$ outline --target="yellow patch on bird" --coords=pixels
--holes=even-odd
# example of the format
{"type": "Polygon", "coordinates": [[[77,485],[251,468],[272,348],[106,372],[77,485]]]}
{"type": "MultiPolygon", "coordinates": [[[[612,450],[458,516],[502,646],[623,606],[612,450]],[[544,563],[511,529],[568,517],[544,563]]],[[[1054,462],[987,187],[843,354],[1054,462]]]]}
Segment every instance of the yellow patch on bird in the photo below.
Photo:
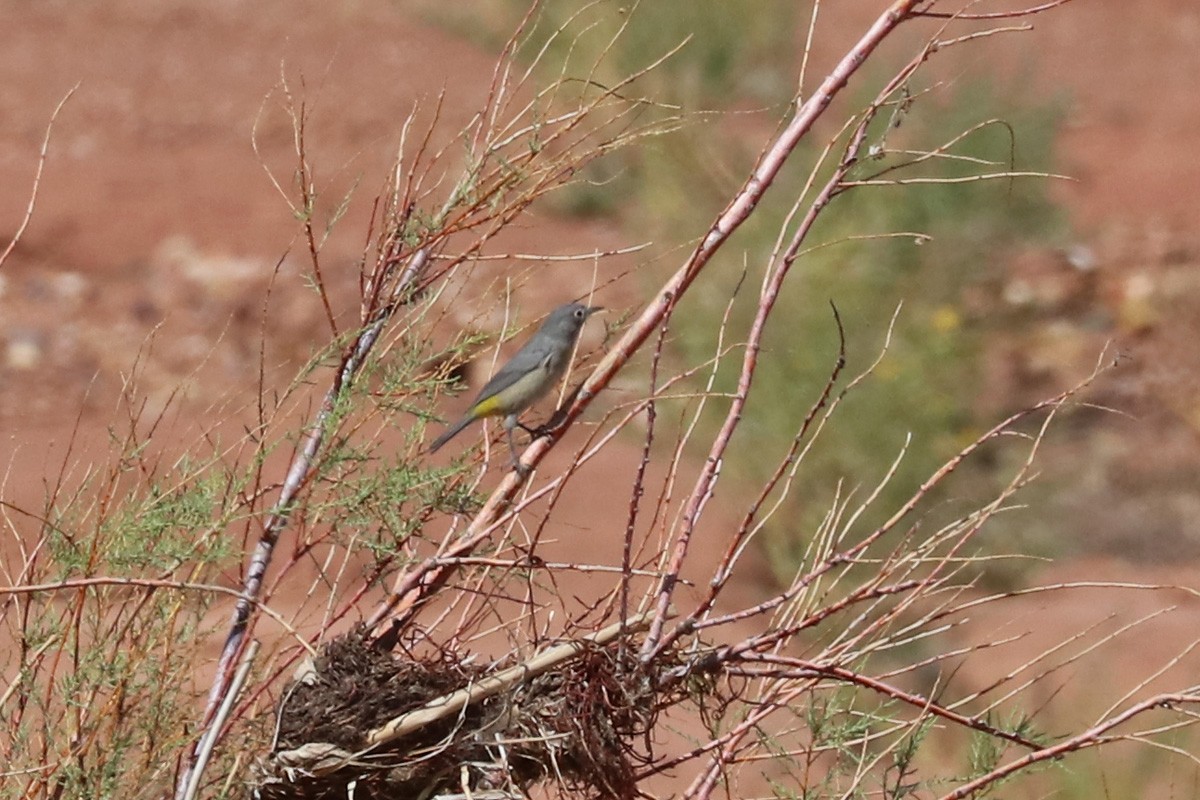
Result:
{"type": "Polygon", "coordinates": [[[502,406],[500,395],[494,395],[481,401],[471,409],[472,417],[479,418],[501,415],[507,413],[502,406]]]}
{"type": "Polygon", "coordinates": [[[505,388],[477,402],[469,412],[474,419],[519,413],[546,393],[553,383],[554,375],[540,366],[531,370],[505,388]]]}

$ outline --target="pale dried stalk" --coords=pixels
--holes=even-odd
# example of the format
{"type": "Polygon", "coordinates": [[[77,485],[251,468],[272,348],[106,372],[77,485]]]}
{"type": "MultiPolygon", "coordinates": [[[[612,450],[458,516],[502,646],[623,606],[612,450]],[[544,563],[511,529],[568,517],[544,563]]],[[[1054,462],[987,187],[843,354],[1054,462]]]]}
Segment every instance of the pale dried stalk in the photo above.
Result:
{"type": "Polygon", "coordinates": [[[195,769],[191,772],[191,778],[184,792],[184,800],[192,800],[198,790],[201,777],[215,746],[217,735],[227,720],[237,698],[247,679],[258,649],[258,641],[253,641],[248,647],[231,684],[215,716],[212,724],[199,743],[195,769]]]}

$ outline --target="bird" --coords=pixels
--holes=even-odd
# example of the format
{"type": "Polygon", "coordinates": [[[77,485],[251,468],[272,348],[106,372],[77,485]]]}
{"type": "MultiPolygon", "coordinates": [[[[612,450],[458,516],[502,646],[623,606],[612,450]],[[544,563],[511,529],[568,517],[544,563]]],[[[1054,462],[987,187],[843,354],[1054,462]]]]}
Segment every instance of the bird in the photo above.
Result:
{"type": "Polygon", "coordinates": [[[518,416],[550,390],[562,376],[586,320],[602,308],[578,303],[567,303],[553,310],[537,331],[482,388],[462,418],[439,435],[429,446],[429,453],[435,452],[472,423],[487,417],[503,416],[503,426],[506,431],[513,465],[520,471],[521,467],[514,438],[514,429],[519,426],[518,416]]]}

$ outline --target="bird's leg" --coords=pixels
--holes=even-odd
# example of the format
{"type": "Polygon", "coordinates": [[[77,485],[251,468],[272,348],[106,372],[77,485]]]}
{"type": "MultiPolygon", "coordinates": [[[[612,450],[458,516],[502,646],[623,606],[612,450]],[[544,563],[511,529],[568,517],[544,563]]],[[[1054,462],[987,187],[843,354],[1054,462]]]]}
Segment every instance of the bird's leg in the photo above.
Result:
{"type": "Polygon", "coordinates": [[[565,410],[560,410],[555,412],[552,416],[546,423],[533,427],[528,426],[519,422],[515,424],[531,436],[531,441],[539,438],[553,435],[558,430],[562,420],[565,418],[565,410]]]}
{"type": "Polygon", "coordinates": [[[511,461],[513,468],[525,478],[531,471],[529,467],[521,463],[516,445],[514,432],[517,427],[525,427],[519,423],[516,414],[509,414],[504,419],[502,424],[505,429],[510,449],[511,461]]]}

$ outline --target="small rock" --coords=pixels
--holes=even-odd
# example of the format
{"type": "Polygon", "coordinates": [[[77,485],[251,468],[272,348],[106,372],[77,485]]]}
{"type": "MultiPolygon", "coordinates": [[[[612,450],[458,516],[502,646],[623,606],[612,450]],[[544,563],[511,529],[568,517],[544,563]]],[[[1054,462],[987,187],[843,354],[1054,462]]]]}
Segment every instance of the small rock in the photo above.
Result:
{"type": "Polygon", "coordinates": [[[1076,244],[1067,248],[1064,254],[1068,264],[1075,269],[1081,272],[1090,272],[1096,269],[1097,265],[1097,259],[1093,250],[1088,246],[1081,244],[1076,244]]]}
{"type": "Polygon", "coordinates": [[[1144,271],[1134,273],[1127,278],[1117,312],[1118,320],[1121,328],[1130,333],[1142,332],[1154,327],[1159,317],[1159,312],[1154,299],[1156,285],[1153,278],[1144,271]]]}
{"type": "Polygon", "coordinates": [[[5,364],[10,368],[23,371],[33,369],[39,365],[44,355],[44,349],[41,342],[41,337],[34,331],[13,331],[10,335],[5,350],[5,364]]]}
{"type": "Polygon", "coordinates": [[[1028,281],[1018,278],[1012,280],[1005,284],[1002,293],[1004,301],[1011,306],[1024,307],[1032,304],[1035,298],[1033,288],[1028,281]]]}
{"type": "Polygon", "coordinates": [[[89,287],[89,281],[81,273],[73,271],[67,271],[54,274],[49,279],[51,289],[59,300],[76,303],[83,299],[89,287]]]}

